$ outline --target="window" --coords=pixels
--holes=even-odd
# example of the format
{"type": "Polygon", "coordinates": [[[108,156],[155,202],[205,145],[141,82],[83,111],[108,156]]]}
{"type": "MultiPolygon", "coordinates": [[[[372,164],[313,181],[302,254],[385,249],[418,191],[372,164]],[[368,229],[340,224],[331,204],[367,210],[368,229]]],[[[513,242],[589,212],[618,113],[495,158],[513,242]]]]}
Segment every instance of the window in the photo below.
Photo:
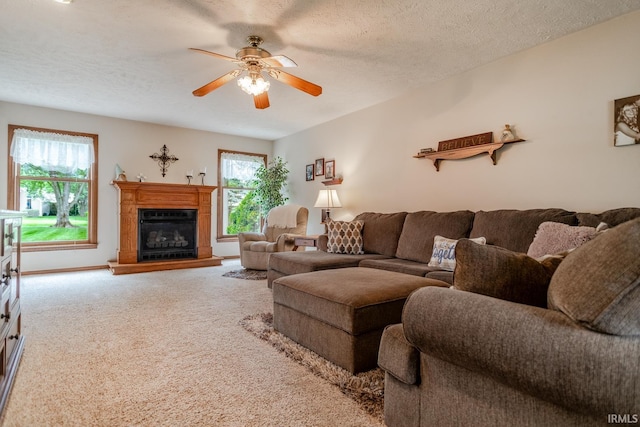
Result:
{"type": "Polygon", "coordinates": [[[97,248],[97,160],[98,136],[91,134],[9,125],[9,155],[8,208],[25,213],[22,226],[22,243],[25,251],[89,248],[97,248]]]}
{"type": "Polygon", "coordinates": [[[260,232],[262,221],[258,204],[253,199],[252,189],[256,170],[261,166],[266,166],[267,156],[262,154],[248,153],[223,150],[218,150],[218,213],[217,236],[218,240],[235,239],[240,232],[260,232]]]}

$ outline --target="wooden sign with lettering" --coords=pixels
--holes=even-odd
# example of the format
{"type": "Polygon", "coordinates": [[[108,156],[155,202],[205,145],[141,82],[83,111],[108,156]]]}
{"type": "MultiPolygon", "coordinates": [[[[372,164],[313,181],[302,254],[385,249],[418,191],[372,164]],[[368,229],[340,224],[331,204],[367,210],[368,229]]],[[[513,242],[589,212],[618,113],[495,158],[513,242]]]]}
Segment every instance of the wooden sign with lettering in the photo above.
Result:
{"type": "Polygon", "coordinates": [[[438,151],[444,151],[470,147],[479,145],[492,144],[493,133],[491,132],[484,133],[445,141],[438,142],[438,151]]]}

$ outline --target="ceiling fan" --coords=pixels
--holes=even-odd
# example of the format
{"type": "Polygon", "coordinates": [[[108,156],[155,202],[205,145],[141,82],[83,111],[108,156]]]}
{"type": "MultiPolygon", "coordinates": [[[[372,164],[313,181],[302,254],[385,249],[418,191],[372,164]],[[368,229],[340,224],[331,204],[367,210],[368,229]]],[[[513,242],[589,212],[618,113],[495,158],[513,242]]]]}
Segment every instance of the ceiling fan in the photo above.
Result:
{"type": "Polygon", "coordinates": [[[322,87],[278,69],[284,67],[297,67],[297,63],[283,55],[273,55],[258,46],[263,42],[261,37],[253,35],[247,38],[249,45],[237,51],[235,58],[201,49],[191,48],[191,50],[236,63],[240,69],[233,70],[203,86],[193,91],[193,96],[204,96],[246,72],[245,76],[238,79],[238,84],[244,92],[253,95],[255,107],[259,109],[264,109],[270,106],[267,92],[271,83],[263,78],[263,71],[274,79],[314,96],[322,94],[322,87]]]}

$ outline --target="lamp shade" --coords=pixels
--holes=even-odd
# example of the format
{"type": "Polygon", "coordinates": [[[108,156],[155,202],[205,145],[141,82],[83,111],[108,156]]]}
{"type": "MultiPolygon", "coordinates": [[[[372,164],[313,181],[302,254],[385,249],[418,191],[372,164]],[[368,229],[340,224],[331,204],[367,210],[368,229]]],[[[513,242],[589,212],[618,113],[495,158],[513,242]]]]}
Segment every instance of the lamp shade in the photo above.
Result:
{"type": "Polygon", "coordinates": [[[320,190],[316,201],[313,207],[320,208],[341,208],[342,206],[338,196],[336,190],[320,190]]]}

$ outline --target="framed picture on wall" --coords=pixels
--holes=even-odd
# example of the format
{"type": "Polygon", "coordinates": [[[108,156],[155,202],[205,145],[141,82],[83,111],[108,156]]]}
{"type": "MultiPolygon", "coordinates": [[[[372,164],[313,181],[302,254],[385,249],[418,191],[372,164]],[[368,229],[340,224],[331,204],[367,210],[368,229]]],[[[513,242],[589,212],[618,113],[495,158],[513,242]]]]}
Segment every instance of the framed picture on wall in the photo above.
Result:
{"type": "Polygon", "coordinates": [[[320,176],[324,175],[325,171],[325,167],[324,158],[320,158],[315,160],[315,176],[320,176]]]}
{"type": "Polygon", "coordinates": [[[314,164],[309,164],[307,165],[306,166],[306,181],[313,181],[315,177],[314,176],[314,164]]]}
{"type": "Polygon", "coordinates": [[[334,179],[335,177],[335,160],[330,160],[325,163],[325,179],[334,179]]]}
{"type": "Polygon", "coordinates": [[[614,101],[614,146],[624,146],[640,144],[640,95],[619,99],[614,101]]]}

